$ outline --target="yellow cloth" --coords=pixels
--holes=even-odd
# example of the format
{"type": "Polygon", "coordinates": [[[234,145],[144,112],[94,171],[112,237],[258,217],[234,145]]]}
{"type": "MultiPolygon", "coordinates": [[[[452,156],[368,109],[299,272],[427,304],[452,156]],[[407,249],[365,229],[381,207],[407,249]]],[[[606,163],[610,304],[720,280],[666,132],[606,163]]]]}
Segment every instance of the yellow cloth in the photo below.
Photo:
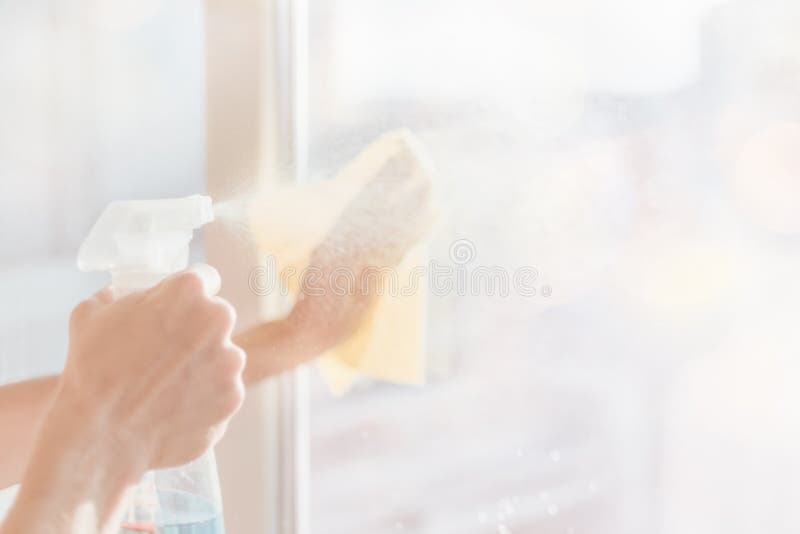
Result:
{"type": "MultiPolygon", "coordinates": [[[[426,281],[422,281],[418,289],[408,295],[384,295],[374,302],[358,330],[349,340],[324,355],[319,362],[321,371],[333,393],[341,394],[351,387],[360,374],[401,384],[420,385],[425,381],[425,341],[426,281]]],[[[420,246],[406,257],[397,270],[402,288],[407,283],[415,266],[425,266],[426,253],[424,246],[420,246]]]]}

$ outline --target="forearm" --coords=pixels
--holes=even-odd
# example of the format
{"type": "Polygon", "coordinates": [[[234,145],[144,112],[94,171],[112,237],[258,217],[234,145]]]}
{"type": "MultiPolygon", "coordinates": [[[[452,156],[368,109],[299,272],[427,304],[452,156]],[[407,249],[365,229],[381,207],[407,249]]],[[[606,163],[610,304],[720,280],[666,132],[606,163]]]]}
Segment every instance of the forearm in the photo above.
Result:
{"type": "MultiPolygon", "coordinates": [[[[22,477],[30,455],[35,443],[40,425],[56,394],[60,376],[49,376],[0,387],[0,427],[3,431],[3,452],[0,456],[0,489],[19,483],[22,477]]],[[[255,326],[239,335],[234,341],[248,353],[249,359],[244,375],[246,384],[252,384],[303,363],[313,358],[326,348],[310,338],[306,340],[299,339],[288,320],[263,323],[255,326]]]]}
{"type": "Polygon", "coordinates": [[[258,324],[236,336],[233,341],[247,353],[247,361],[243,376],[246,385],[250,385],[305,363],[324,351],[324,347],[318,345],[313,339],[306,342],[298,338],[290,323],[286,319],[258,324]]]}
{"type": "Polygon", "coordinates": [[[30,453],[33,448],[40,425],[55,395],[60,377],[51,376],[0,387],[0,427],[3,437],[3,452],[0,456],[0,488],[4,488],[19,482],[27,464],[30,453]]]}
{"type": "Polygon", "coordinates": [[[322,296],[307,296],[298,302],[287,317],[279,320],[260,323],[240,333],[234,338],[234,342],[247,353],[247,362],[243,377],[246,385],[254,384],[263,379],[280,373],[310,361],[345,341],[356,331],[373,299],[372,295],[337,296],[327,289],[322,296]]]}
{"type": "Polygon", "coordinates": [[[58,398],[43,423],[23,478],[19,495],[2,528],[0,534],[24,533],[29,534],[74,534],[114,532],[118,530],[126,494],[138,481],[145,469],[138,451],[129,451],[124,440],[110,434],[108,422],[94,415],[97,410],[58,398]]]}
{"type": "MultiPolygon", "coordinates": [[[[60,376],[51,376],[0,387],[0,429],[3,429],[3,452],[0,456],[0,489],[20,482],[37,436],[39,427],[53,400],[59,385],[60,376]]],[[[248,353],[248,360],[244,374],[245,383],[249,385],[307,362],[334,346],[339,340],[327,335],[320,335],[319,331],[325,329],[312,329],[296,324],[295,316],[286,319],[259,324],[239,334],[233,341],[248,353]]]]}

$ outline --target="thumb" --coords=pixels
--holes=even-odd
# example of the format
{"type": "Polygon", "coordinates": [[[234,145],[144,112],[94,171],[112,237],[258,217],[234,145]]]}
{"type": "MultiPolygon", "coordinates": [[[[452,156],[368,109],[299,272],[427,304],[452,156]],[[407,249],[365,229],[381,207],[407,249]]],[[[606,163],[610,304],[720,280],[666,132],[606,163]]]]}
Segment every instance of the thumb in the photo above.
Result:
{"type": "Polygon", "coordinates": [[[93,295],[92,299],[99,305],[107,305],[115,301],[113,291],[111,287],[107,287],[102,289],[93,295]]]}
{"type": "Polygon", "coordinates": [[[75,332],[81,329],[83,325],[93,314],[113,301],[113,293],[109,287],[99,291],[88,299],[83,301],[76,306],[72,312],[70,319],[70,331],[75,332]]]}

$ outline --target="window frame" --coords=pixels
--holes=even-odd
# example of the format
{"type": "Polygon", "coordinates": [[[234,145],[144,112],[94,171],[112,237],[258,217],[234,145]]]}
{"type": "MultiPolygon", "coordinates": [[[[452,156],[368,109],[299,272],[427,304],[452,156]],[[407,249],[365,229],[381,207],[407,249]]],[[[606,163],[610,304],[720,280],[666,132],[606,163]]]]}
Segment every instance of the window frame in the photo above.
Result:
{"type": "MultiPolygon", "coordinates": [[[[206,83],[206,187],[214,199],[269,181],[303,181],[307,175],[307,0],[205,0],[206,83]]],[[[227,532],[233,533],[254,532],[269,534],[307,534],[309,527],[309,442],[307,370],[300,367],[248,389],[248,398],[217,449],[227,532]]],[[[233,243],[223,230],[210,228],[205,237],[209,261],[219,269],[225,282],[222,295],[233,302],[240,314],[239,328],[273,316],[280,307],[278,296],[257,297],[249,288],[249,272],[260,260],[250,245],[233,243]]]]}

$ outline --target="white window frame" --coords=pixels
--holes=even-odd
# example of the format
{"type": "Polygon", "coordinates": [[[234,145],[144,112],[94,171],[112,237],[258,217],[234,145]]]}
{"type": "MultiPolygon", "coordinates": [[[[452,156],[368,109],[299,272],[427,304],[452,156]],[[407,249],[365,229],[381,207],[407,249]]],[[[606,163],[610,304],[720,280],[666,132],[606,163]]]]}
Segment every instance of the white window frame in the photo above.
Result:
{"type": "MultiPolygon", "coordinates": [[[[211,196],[221,197],[268,180],[301,181],[306,177],[307,145],[307,0],[206,0],[206,184],[211,196]]],[[[306,369],[299,368],[249,389],[245,406],[232,423],[225,438],[217,448],[227,534],[306,534],[309,530],[309,501],[308,480],[309,462],[308,401],[306,369]]],[[[232,243],[228,235],[208,231],[206,241],[209,261],[219,268],[225,281],[222,294],[238,307],[241,328],[270,316],[281,305],[274,298],[258,297],[248,288],[250,270],[258,264],[258,254],[246,243],[232,243]]]]}

